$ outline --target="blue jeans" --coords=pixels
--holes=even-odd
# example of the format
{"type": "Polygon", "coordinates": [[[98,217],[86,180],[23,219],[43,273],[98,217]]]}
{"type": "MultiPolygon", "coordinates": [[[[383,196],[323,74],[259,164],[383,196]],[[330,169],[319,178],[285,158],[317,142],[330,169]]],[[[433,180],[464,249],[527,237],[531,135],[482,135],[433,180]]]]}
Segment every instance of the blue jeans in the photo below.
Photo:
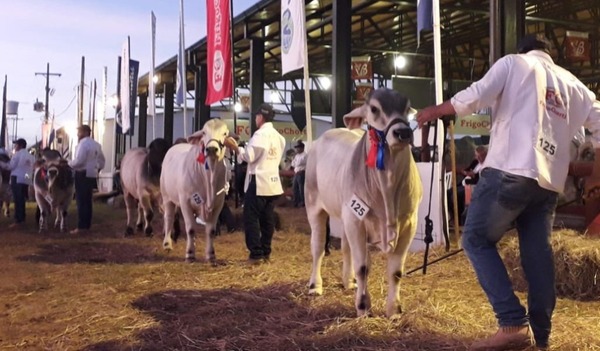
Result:
{"type": "Polygon", "coordinates": [[[496,169],[487,168],[482,171],[478,184],[473,193],[468,213],[462,241],[464,249],[492,306],[500,326],[514,326],[530,324],[532,328],[537,345],[543,347],[547,346],[551,328],[551,319],[556,300],[553,253],[550,241],[553,219],[557,202],[557,193],[541,188],[536,180],[507,173],[496,169]],[[505,266],[497,250],[496,244],[509,229],[515,225],[518,232],[521,262],[529,288],[527,301],[529,309],[524,308],[515,294],[505,266]]]}

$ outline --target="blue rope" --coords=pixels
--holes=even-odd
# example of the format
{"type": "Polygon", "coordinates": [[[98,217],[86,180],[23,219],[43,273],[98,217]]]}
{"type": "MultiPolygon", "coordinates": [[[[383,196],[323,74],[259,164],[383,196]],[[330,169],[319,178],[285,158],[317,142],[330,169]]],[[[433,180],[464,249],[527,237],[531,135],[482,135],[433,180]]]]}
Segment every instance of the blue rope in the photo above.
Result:
{"type": "Polygon", "coordinates": [[[376,166],[378,170],[384,170],[384,153],[386,140],[385,139],[385,135],[383,131],[375,130],[377,134],[378,137],[377,154],[376,166]]]}

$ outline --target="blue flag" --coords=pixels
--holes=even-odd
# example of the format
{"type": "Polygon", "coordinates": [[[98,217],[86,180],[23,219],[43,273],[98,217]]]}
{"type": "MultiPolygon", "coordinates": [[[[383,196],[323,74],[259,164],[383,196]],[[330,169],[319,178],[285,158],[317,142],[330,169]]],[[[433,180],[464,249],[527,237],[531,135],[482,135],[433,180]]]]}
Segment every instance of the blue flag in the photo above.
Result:
{"type": "Polygon", "coordinates": [[[417,0],[417,33],[418,47],[420,44],[420,35],[422,30],[433,30],[433,9],[432,0],[417,0]]]}

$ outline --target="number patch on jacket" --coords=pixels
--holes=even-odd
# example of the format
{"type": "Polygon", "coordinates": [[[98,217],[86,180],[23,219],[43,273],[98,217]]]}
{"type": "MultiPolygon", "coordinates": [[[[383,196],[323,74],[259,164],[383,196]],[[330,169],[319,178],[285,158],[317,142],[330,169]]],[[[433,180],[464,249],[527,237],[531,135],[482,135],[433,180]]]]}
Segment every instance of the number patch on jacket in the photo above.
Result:
{"type": "Polygon", "coordinates": [[[554,157],[555,154],[557,149],[556,143],[553,140],[546,137],[539,137],[536,145],[538,149],[550,157],[554,157]]]}
{"type": "Polygon", "coordinates": [[[347,205],[351,210],[351,211],[359,220],[363,220],[365,216],[366,216],[370,209],[367,205],[354,194],[350,200],[347,204],[347,205]]]}

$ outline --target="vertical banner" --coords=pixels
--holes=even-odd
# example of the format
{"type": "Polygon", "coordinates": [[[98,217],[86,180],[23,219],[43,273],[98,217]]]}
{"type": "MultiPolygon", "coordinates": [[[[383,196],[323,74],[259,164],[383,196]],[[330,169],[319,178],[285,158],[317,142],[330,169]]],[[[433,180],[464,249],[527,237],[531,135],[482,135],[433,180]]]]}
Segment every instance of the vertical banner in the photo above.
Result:
{"type": "Polygon", "coordinates": [[[227,97],[231,97],[233,92],[232,72],[233,72],[231,50],[230,23],[231,19],[229,1],[227,0],[207,0],[207,67],[208,71],[207,78],[207,95],[205,104],[210,105],[227,97]]]}
{"type": "Polygon", "coordinates": [[[417,0],[417,46],[421,45],[420,44],[420,35],[422,30],[433,30],[433,7],[432,0],[417,0]]]}
{"type": "Polygon", "coordinates": [[[567,59],[571,62],[581,62],[590,60],[590,50],[591,48],[589,38],[589,33],[583,32],[570,31],[566,31],[566,35],[564,43],[565,49],[565,54],[567,59]]]}
{"type": "Polygon", "coordinates": [[[3,87],[2,104],[2,111],[0,127],[0,148],[6,148],[8,145],[7,136],[7,118],[6,111],[7,105],[6,107],[7,99],[7,75],[5,75],[5,79],[3,87]]]}
{"type": "Polygon", "coordinates": [[[305,4],[304,0],[281,0],[281,48],[282,70],[282,75],[305,66],[304,53],[306,49],[305,10],[305,4]]]}
{"type": "Polygon", "coordinates": [[[373,79],[373,73],[372,64],[369,56],[356,56],[351,58],[351,70],[352,68],[351,76],[353,80],[368,79],[370,80],[373,79]]]}
{"type": "Polygon", "coordinates": [[[129,130],[126,134],[133,136],[134,134],[135,107],[136,105],[138,81],[139,69],[139,61],[131,60],[129,62],[129,83],[130,81],[129,90],[129,95],[130,99],[129,104],[130,107],[129,112],[129,130]]]}
{"type": "Polygon", "coordinates": [[[151,33],[152,37],[151,42],[151,64],[149,78],[149,93],[148,110],[147,114],[151,117],[152,121],[152,139],[154,140],[156,137],[156,120],[155,116],[156,112],[155,95],[155,83],[154,79],[155,73],[155,56],[156,34],[156,18],[153,12],[151,12],[151,33]]]}
{"type": "Polygon", "coordinates": [[[127,118],[130,113],[130,71],[129,36],[123,44],[122,49],[120,75],[120,94],[119,98],[121,110],[120,120],[117,120],[120,125],[122,134],[127,133],[131,127],[129,118],[127,118]]]}
{"type": "Polygon", "coordinates": [[[184,103],[186,86],[186,64],[185,49],[184,26],[183,1],[184,0],[180,0],[179,25],[179,40],[178,51],[177,64],[176,87],[176,94],[175,103],[180,106],[184,103]]]}

